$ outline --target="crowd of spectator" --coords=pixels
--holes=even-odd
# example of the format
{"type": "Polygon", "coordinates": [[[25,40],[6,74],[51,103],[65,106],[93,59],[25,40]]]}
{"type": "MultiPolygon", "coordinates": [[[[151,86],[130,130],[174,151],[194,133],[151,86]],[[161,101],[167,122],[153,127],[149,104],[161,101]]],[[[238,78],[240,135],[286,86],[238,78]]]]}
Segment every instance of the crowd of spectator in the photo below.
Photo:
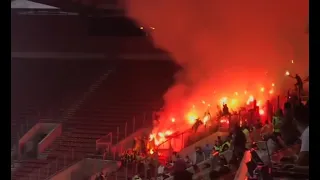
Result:
{"type": "Polygon", "coordinates": [[[272,172],[277,172],[279,168],[281,172],[287,172],[290,174],[297,172],[304,173],[304,175],[308,176],[309,162],[309,103],[308,101],[304,104],[300,101],[298,97],[290,97],[284,105],[283,109],[278,109],[275,115],[271,124],[267,123],[264,126],[261,131],[261,136],[264,138],[262,144],[266,143],[265,147],[259,147],[255,151],[265,165],[270,165],[274,164],[278,168],[272,172]]]}
{"type": "Polygon", "coordinates": [[[172,177],[175,179],[183,179],[185,180],[192,179],[193,174],[195,179],[203,179],[201,171],[210,171],[209,176],[212,180],[220,176],[236,171],[240,165],[242,159],[246,150],[251,149],[253,142],[265,139],[270,155],[280,149],[288,147],[301,140],[301,148],[296,163],[300,165],[308,165],[309,140],[308,125],[308,102],[306,105],[298,104],[292,104],[292,102],[286,102],[283,109],[278,109],[274,115],[272,122],[266,121],[263,126],[259,119],[250,124],[244,121],[241,125],[237,123],[230,131],[230,135],[224,140],[220,137],[212,144],[208,143],[203,147],[196,147],[194,155],[188,155],[181,157],[178,152],[172,152],[171,156],[164,160],[160,160],[159,153],[150,154],[147,150],[146,138],[135,138],[135,142],[132,149],[120,155],[122,164],[121,168],[131,169],[133,174],[127,178],[137,179],[156,179],[163,180],[172,177]],[[227,158],[221,153],[228,150],[232,153],[231,158],[227,158]],[[138,147],[136,142],[140,142],[140,147],[138,147]],[[211,163],[213,158],[217,163],[211,163]],[[142,143],[146,147],[141,147],[142,143]]]}
{"type": "Polygon", "coordinates": [[[286,102],[284,106],[284,114],[280,108],[275,115],[279,118],[272,123],[273,124],[266,123],[261,132],[264,140],[266,141],[269,153],[272,154],[277,151],[281,149],[287,148],[293,145],[298,144],[301,146],[299,155],[297,156],[299,160],[296,162],[299,164],[304,164],[304,165],[308,164],[309,140],[309,110],[308,103],[305,105],[299,102],[299,103],[286,102]]]}
{"type": "Polygon", "coordinates": [[[201,171],[210,170],[210,176],[215,177],[229,173],[231,169],[235,170],[242,158],[247,141],[246,137],[244,132],[249,131],[247,126],[239,127],[241,126],[237,126],[224,141],[219,135],[214,143],[215,144],[207,144],[203,147],[196,147],[195,152],[192,156],[186,155],[185,157],[181,157],[178,152],[172,152],[172,155],[163,161],[160,161],[157,152],[153,156],[144,153],[135,151],[134,148],[125,152],[121,157],[122,167],[130,169],[134,168],[135,175],[133,175],[132,179],[157,179],[161,180],[169,178],[169,177],[191,179],[193,174],[198,174],[196,179],[203,179],[201,176],[201,171]],[[233,160],[229,164],[225,156],[219,155],[230,148],[232,145],[235,150],[232,157],[233,160]],[[217,163],[210,162],[214,159],[217,163]],[[156,171],[154,168],[158,167],[156,171]]]}

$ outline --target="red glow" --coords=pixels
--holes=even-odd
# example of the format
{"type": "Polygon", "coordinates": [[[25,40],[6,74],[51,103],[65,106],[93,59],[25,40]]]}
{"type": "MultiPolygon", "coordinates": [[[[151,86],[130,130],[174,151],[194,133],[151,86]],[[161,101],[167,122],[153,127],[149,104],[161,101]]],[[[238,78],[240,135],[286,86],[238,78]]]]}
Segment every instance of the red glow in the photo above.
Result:
{"type": "Polygon", "coordinates": [[[221,119],[220,122],[220,123],[224,123],[229,124],[229,120],[225,119],[221,119]]]}
{"type": "Polygon", "coordinates": [[[263,109],[260,109],[259,112],[260,115],[264,115],[265,113],[263,109]]]}
{"type": "MultiPolygon", "coordinates": [[[[143,27],[155,27],[152,36],[154,46],[169,52],[173,61],[183,67],[181,71],[177,73],[175,84],[169,88],[164,97],[165,102],[164,111],[159,120],[159,125],[153,129],[155,144],[165,140],[166,136],[159,136],[159,132],[163,133],[169,130],[173,132],[186,130],[191,128],[197,118],[205,121],[205,112],[209,110],[212,115],[221,109],[221,104],[227,104],[230,110],[238,111],[240,107],[252,104],[253,100],[257,100],[257,105],[262,106],[266,100],[271,99],[275,93],[280,94],[287,90],[294,83],[291,78],[285,78],[285,74],[298,73],[305,77],[308,71],[308,43],[309,36],[304,33],[306,24],[308,24],[308,1],[295,0],[267,1],[250,1],[250,3],[242,3],[238,0],[220,1],[214,1],[206,0],[202,2],[177,0],[168,2],[162,1],[138,0],[125,0],[125,6],[127,14],[143,27]],[[171,118],[173,114],[175,118],[174,125],[171,118]],[[295,60],[294,64],[290,63],[291,58],[295,60]]],[[[135,43],[140,40],[133,39],[135,43]]]]}
{"type": "Polygon", "coordinates": [[[149,152],[151,155],[155,153],[154,152],[152,148],[149,152]]]}
{"type": "Polygon", "coordinates": [[[273,94],[274,92],[274,90],[272,88],[269,92],[269,94],[273,94]]]}
{"type": "Polygon", "coordinates": [[[203,119],[203,123],[205,124],[210,120],[210,116],[208,115],[206,115],[203,119]]]}

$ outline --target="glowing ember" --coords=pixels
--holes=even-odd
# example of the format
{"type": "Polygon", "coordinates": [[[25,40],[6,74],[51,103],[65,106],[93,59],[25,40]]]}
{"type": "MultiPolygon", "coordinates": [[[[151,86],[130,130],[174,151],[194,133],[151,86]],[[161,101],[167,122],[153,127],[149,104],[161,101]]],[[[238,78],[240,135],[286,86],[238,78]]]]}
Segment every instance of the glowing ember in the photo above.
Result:
{"type": "Polygon", "coordinates": [[[170,120],[174,123],[175,122],[175,118],[173,118],[170,120]]]}
{"type": "Polygon", "coordinates": [[[265,90],[264,86],[263,88],[262,86],[260,89],[261,92],[264,92],[265,90]]]}
{"type": "Polygon", "coordinates": [[[294,64],[294,60],[291,60],[291,63],[294,64]]]}
{"type": "Polygon", "coordinates": [[[261,101],[257,101],[257,104],[255,105],[260,106],[261,105],[261,101]]]}
{"type": "Polygon", "coordinates": [[[247,101],[247,105],[248,105],[252,102],[254,101],[254,97],[251,95],[250,95],[247,101]]]}
{"type": "Polygon", "coordinates": [[[274,92],[272,88],[269,92],[269,94],[274,94],[272,93],[274,92]]]}
{"type": "Polygon", "coordinates": [[[235,95],[238,96],[238,92],[235,92],[235,95]]]}
{"type": "Polygon", "coordinates": [[[287,70],[285,73],[286,76],[289,76],[290,74],[289,70],[288,72],[287,70]]]}
{"type": "Polygon", "coordinates": [[[155,153],[154,152],[152,148],[149,152],[151,155],[155,153]]]}
{"type": "Polygon", "coordinates": [[[202,104],[206,104],[206,102],[202,100],[202,104]]]}
{"type": "Polygon", "coordinates": [[[260,115],[264,115],[264,113],[265,113],[263,109],[260,109],[259,112],[260,115]]]}
{"type": "Polygon", "coordinates": [[[272,87],[276,86],[274,85],[276,84],[272,83],[272,87]]]}

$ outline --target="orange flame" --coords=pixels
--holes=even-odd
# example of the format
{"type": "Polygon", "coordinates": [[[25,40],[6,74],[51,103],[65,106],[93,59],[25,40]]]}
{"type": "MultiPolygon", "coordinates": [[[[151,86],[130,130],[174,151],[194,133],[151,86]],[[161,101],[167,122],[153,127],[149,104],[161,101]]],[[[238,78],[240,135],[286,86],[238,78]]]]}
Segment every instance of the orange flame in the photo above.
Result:
{"type": "Polygon", "coordinates": [[[149,153],[152,155],[153,153],[154,155],[154,153],[153,149],[150,149],[149,153]]]}

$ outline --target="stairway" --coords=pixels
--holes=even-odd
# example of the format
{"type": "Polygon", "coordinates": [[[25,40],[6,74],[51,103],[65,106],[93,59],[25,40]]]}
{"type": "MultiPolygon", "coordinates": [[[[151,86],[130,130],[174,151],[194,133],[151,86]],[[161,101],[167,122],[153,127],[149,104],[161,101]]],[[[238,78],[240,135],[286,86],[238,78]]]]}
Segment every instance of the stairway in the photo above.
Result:
{"type": "Polygon", "coordinates": [[[109,70],[108,72],[104,74],[94,83],[93,83],[89,89],[89,91],[85,92],[83,96],[70,107],[72,108],[68,108],[70,109],[66,111],[66,115],[64,116],[63,121],[65,121],[67,120],[75,114],[75,113],[80,107],[87,98],[98,89],[103,82],[103,81],[107,79],[112,72],[112,70],[109,70]]]}

